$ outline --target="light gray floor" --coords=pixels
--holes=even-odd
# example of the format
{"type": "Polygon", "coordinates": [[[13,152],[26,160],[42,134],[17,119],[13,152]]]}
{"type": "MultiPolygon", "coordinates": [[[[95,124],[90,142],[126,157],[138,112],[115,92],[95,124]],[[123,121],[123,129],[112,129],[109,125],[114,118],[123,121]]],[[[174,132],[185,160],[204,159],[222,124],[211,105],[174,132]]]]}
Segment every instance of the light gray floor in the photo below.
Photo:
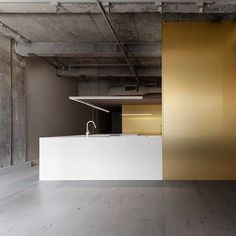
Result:
{"type": "Polygon", "coordinates": [[[61,236],[140,236],[159,236],[163,235],[178,236],[204,235],[209,236],[227,236],[236,235],[236,182],[213,181],[209,182],[198,182],[168,181],[148,184],[151,186],[139,187],[140,183],[126,183],[131,187],[123,186],[118,182],[116,187],[110,187],[115,183],[107,182],[105,188],[102,182],[90,183],[88,187],[85,182],[38,182],[38,167],[33,167],[27,169],[0,176],[0,236],[6,236],[10,235],[17,236],[36,236],[40,235],[61,236]]]}

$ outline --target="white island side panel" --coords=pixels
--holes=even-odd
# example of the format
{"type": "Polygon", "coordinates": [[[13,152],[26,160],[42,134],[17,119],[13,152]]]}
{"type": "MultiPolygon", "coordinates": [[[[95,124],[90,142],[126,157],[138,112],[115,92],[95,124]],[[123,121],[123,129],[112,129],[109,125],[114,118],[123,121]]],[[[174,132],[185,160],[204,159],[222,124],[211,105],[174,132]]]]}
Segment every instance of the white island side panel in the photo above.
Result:
{"type": "Polygon", "coordinates": [[[70,136],[66,137],[60,137],[40,138],[40,180],[162,180],[162,140],[161,136],[131,136],[101,137],[70,136]]]}

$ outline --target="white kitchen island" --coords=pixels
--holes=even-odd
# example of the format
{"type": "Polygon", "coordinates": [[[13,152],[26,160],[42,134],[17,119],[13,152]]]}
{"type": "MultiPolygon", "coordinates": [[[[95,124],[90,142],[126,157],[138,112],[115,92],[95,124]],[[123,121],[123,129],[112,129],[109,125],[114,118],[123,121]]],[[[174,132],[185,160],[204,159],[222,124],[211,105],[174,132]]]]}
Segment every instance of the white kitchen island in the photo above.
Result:
{"type": "Polygon", "coordinates": [[[162,137],[160,136],[123,135],[91,135],[87,137],[84,135],[76,135],[74,136],[48,137],[40,138],[40,180],[162,180],[162,137]]]}

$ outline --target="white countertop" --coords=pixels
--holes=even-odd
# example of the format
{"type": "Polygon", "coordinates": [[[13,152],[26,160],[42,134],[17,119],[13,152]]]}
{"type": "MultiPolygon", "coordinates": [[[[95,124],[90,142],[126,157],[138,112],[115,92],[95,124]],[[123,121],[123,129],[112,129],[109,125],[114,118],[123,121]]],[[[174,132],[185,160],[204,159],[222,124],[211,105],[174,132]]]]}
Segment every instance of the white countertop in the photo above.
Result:
{"type": "Polygon", "coordinates": [[[44,137],[40,137],[40,139],[43,138],[94,138],[107,137],[111,138],[116,137],[132,137],[136,136],[145,137],[160,136],[162,135],[147,135],[131,134],[91,134],[87,137],[86,135],[75,135],[59,136],[44,137]]]}

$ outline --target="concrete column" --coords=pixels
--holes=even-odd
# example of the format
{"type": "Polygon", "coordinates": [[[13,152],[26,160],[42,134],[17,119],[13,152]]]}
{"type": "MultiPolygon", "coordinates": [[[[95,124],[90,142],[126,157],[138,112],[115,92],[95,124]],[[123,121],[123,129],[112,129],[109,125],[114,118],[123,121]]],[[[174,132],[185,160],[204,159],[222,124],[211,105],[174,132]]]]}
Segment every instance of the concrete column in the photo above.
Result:
{"type": "Polygon", "coordinates": [[[0,67],[0,168],[2,167],[9,166],[11,163],[11,75],[10,54],[11,44],[10,40],[7,39],[1,36],[0,37],[0,62],[1,60],[0,67]]]}
{"type": "Polygon", "coordinates": [[[26,92],[25,79],[24,75],[25,67],[16,62],[15,63],[15,58],[12,64],[12,164],[18,164],[23,162],[26,161],[26,92]]]}
{"type": "Polygon", "coordinates": [[[17,62],[17,58],[12,54],[12,42],[8,39],[0,36],[0,101],[0,168],[3,167],[21,163],[26,161],[26,150],[25,146],[26,142],[26,127],[25,100],[26,92],[25,94],[24,73],[23,74],[24,68],[16,62],[14,64],[13,59],[17,62]]]}

